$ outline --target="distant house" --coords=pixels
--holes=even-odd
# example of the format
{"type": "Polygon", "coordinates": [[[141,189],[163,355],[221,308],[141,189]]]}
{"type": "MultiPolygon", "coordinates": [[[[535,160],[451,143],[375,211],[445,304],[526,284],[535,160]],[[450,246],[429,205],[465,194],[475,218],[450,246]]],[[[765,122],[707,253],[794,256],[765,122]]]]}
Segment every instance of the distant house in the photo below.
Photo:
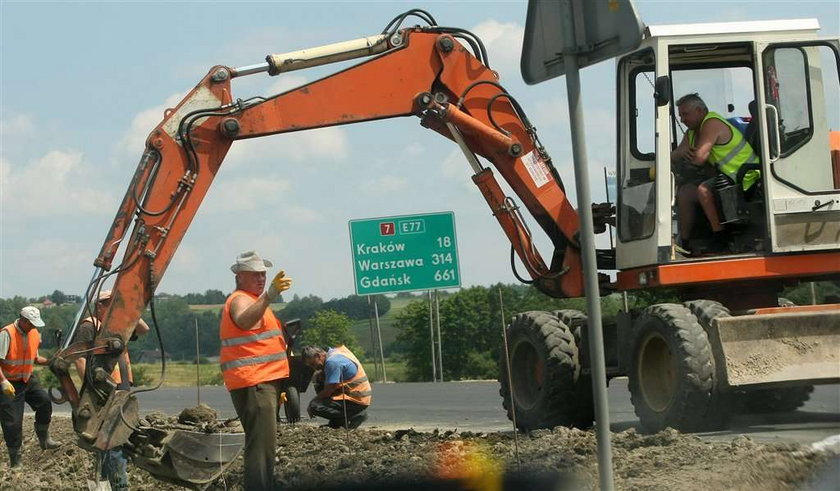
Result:
{"type": "Polygon", "coordinates": [[[52,308],[56,306],[56,304],[48,298],[47,298],[43,300],[42,305],[43,308],[46,309],[52,308]]]}
{"type": "MultiPolygon", "coordinates": [[[[159,362],[161,359],[161,352],[158,348],[154,350],[144,350],[140,352],[139,362],[150,363],[159,362]]],[[[171,361],[172,357],[169,353],[164,353],[166,361],[171,361]]]]}

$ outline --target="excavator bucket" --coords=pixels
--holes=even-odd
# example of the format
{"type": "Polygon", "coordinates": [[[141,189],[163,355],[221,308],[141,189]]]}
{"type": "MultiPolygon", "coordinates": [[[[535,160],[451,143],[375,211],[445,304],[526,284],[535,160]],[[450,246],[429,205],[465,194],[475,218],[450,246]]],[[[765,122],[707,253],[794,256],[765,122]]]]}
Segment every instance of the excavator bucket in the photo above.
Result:
{"type": "Polygon", "coordinates": [[[222,475],[243,450],[245,441],[245,433],[211,433],[183,430],[167,430],[150,427],[142,427],[132,435],[127,448],[132,456],[135,465],[145,470],[157,479],[193,489],[204,489],[222,475]]]}
{"type": "Polygon", "coordinates": [[[835,383],[840,381],[840,306],[820,306],[825,310],[817,311],[808,308],[774,309],[772,313],[717,318],[710,331],[712,342],[719,342],[725,362],[719,369],[729,386],[739,386],[802,383],[835,383]]]}

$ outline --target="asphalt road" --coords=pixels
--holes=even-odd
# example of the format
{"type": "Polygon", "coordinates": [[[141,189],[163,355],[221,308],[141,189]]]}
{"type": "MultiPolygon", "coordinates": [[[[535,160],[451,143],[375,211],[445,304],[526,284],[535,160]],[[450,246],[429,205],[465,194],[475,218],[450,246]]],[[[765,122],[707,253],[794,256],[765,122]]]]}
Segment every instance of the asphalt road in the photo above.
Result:
{"type": "MultiPolygon", "coordinates": [[[[502,408],[497,382],[489,381],[470,382],[374,384],[374,400],[366,426],[387,429],[413,428],[419,431],[428,431],[436,428],[478,432],[511,431],[512,427],[502,408]]],[[[817,386],[810,400],[799,411],[769,415],[742,415],[735,418],[729,431],[701,434],[704,439],[730,439],[738,435],[745,434],[758,441],[796,442],[810,444],[840,433],[840,385],[817,386]]],[[[183,408],[195,406],[198,401],[196,388],[168,388],[138,394],[142,414],[154,410],[177,415],[183,408]]],[[[608,391],[611,429],[614,433],[638,426],[638,420],[631,405],[626,378],[619,378],[611,381],[608,391]]],[[[222,418],[234,417],[235,413],[228,393],[224,388],[207,386],[200,389],[201,401],[215,408],[222,418]]],[[[300,396],[303,410],[314,395],[312,388],[300,396]]],[[[56,413],[69,413],[69,405],[55,406],[56,413]]]]}

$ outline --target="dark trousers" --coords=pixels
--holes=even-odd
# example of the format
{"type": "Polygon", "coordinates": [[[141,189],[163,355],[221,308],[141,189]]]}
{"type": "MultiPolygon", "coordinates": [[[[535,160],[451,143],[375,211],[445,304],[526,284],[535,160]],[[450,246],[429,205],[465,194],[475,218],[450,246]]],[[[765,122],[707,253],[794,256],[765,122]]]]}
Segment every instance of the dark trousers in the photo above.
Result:
{"type": "Polygon", "coordinates": [[[20,448],[22,444],[22,428],[24,409],[24,403],[28,404],[35,413],[35,426],[48,426],[51,420],[52,404],[47,392],[38,383],[37,379],[34,375],[27,383],[21,382],[12,382],[16,392],[15,398],[11,400],[4,395],[0,394],[0,421],[7,448],[14,449],[20,448]]]}
{"type": "Polygon", "coordinates": [[[129,486],[127,472],[127,460],[121,446],[119,446],[109,450],[97,453],[98,463],[100,467],[100,479],[107,479],[111,487],[112,491],[119,491],[128,490],[129,486]]]}
{"type": "Polygon", "coordinates": [[[313,399],[310,404],[313,415],[325,418],[329,421],[329,426],[335,428],[345,427],[352,418],[366,410],[368,406],[349,401],[336,401],[332,399],[320,400],[322,399],[313,399]]]}
{"type": "Polygon", "coordinates": [[[276,411],[279,395],[282,391],[283,379],[229,391],[232,401],[245,433],[244,466],[244,488],[249,491],[256,490],[261,491],[272,490],[274,486],[274,468],[276,449],[276,411]]]}

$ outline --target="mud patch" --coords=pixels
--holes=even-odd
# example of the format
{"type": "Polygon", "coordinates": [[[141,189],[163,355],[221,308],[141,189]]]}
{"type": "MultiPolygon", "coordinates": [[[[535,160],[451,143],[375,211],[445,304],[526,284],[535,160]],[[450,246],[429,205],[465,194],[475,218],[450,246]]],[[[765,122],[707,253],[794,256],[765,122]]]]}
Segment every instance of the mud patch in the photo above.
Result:
{"type": "MultiPolygon", "coordinates": [[[[518,436],[518,451],[512,433],[483,433],[444,431],[418,432],[411,429],[388,431],[373,428],[350,432],[304,424],[278,427],[275,475],[279,489],[326,486],[375,480],[380,481],[434,477],[464,477],[494,479],[506,472],[518,472],[532,476],[559,474],[568,482],[570,489],[598,489],[598,476],[595,432],[557,427],[518,436]]],[[[612,435],[615,489],[686,490],[732,489],[739,490],[788,490],[801,488],[829,458],[829,454],[793,444],[760,444],[743,435],[726,442],[710,442],[669,429],[654,435],[643,435],[631,430],[612,435]]],[[[94,470],[93,455],[77,447],[69,418],[55,416],[51,433],[66,444],[54,451],[40,451],[34,434],[32,417],[25,422],[23,465],[13,471],[8,468],[8,457],[4,451],[0,457],[0,490],[84,489],[94,470]]],[[[133,490],[171,490],[180,488],[154,480],[145,472],[129,464],[129,481],[133,490]]],[[[242,460],[240,456],[223,479],[208,489],[242,489],[242,460]]],[[[175,417],[150,412],[144,419],[170,425],[184,425],[175,417]]],[[[203,419],[198,426],[213,427],[213,423],[203,419]]]]}

